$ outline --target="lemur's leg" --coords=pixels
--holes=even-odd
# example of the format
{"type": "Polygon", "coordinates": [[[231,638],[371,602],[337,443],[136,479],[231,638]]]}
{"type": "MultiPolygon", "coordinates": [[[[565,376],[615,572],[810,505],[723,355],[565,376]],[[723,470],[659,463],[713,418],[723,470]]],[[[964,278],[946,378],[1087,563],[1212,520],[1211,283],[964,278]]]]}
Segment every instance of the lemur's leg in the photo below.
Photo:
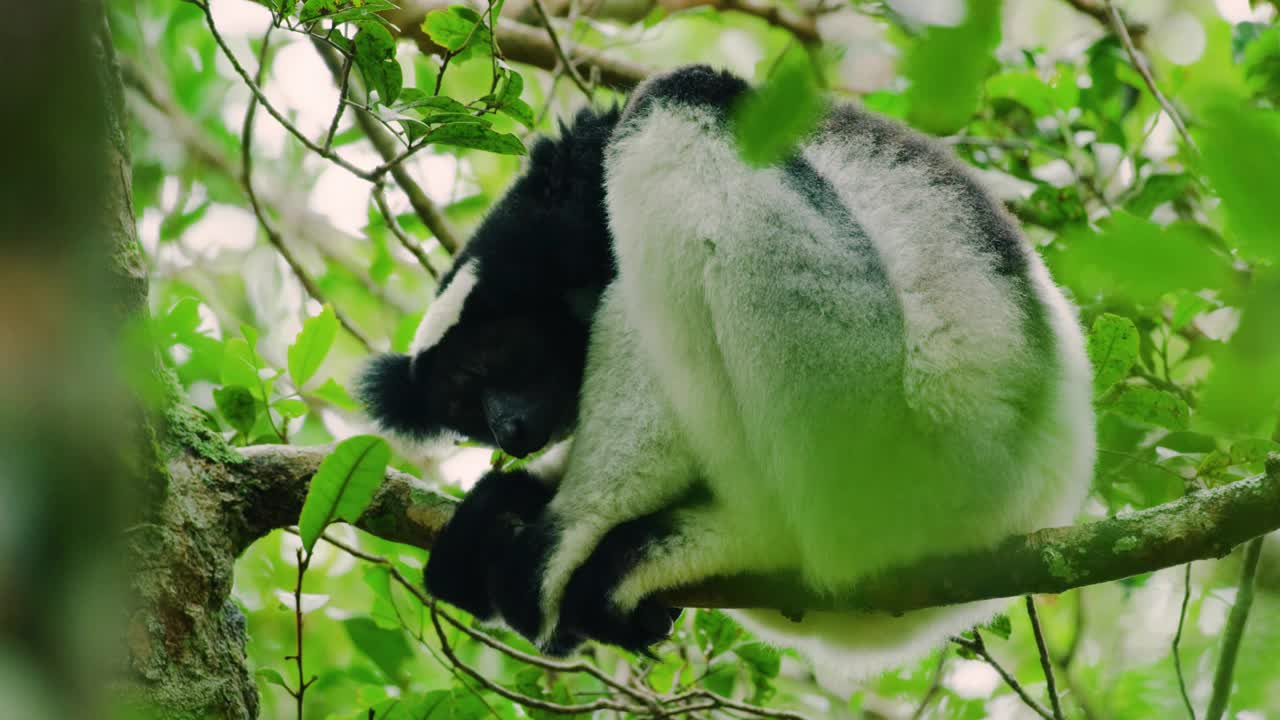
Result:
{"type": "Polygon", "coordinates": [[[612,288],[605,294],[594,326],[578,426],[564,476],[555,495],[538,521],[521,532],[506,560],[494,599],[508,625],[547,647],[557,625],[561,596],[574,571],[585,562],[602,537],[616,526],[676,504],[694,488],[698,476],[694,462],[638,348],[633,330],[627,325],[617,293],[612,288]]]}
{"type": "Polygon", "coordinates": [[[654,597],[658,593],[697,583],[708,578],[787,566],[789,550],[774,543],[754,542],[765,533],[746,537],[728,517],[729,511],[711,498],[699,497],[683,505],[623,523],[607,533],[584,564],[574,572],[562,598],[559,630],[546,646],[548,652],[564,654],[583,637],[609,643],[639,652],[667,636],[676,613],[654,597]]]}

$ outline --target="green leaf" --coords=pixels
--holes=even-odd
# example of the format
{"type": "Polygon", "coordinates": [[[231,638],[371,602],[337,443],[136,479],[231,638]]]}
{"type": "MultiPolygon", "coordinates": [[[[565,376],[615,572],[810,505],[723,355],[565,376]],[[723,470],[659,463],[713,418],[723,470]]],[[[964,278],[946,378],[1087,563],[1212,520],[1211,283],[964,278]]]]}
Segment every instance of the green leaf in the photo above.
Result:
{"type": "Polygon", "coordinates": [[[1205,417],[1221,428],[1241,433],[1272,432],[1280,394],[1280,333],[1276,332],[1276,318],[1280,318],[1280,276],[1273,272],[1257,277],[1243,310],[1239,326],[1227,345],[1213,355],[1214,365],[1203,390],[1201,408],[1205,417]]]}
{"type": "Polygon", "coordinates": [[[514,135],[507,133],[499,133],[484,125],[467,123],[455,123],[438,127],[426,135],[426,142],[470,148],[501,154],[514,155],[525,155],[527,151],[519,139],[514,135]]]}
{"type": "Polygon", "coordinates": [[[468,112],[459,113],[458,112],[425,112],[421,113],[422,123],[440,125],[461,123],[474,124],[485,126],[489,126],[493,123],[489,118],[468,112]]]}
{"type": "Polygon", "coordinates": [[[335,25],[353,21],[368,17],[380,12],[397,8],[395,4],[386,0],[306,0],[299,14],[299,20],[305,23],[324,18],[329,20],[335,25]]]}
{"type": "Polygon", "coordinates": [[[493,100],[493,105],[502,113],[507,115],[531,130],[536,123],[533,109],[525,102],[521,98],[524,86],[523,77],[517,72],[512,70],[507,72],[505,81],[500,90],[497,97],[493,100]]]}
{"type": "Polygon", "coordinates": [[[1159,426],[1175,430],[1186,429],[1189,418],[1189,410],[1187,404],[1181,398],[1168,392],[1145,386],[1135,385],[1127,385],[1122,387],[1119,393],[1108,401],[1105,408],[1110,411],[1127,418],[1146,424],[1159,426]]]}
{"type": "Polygon", "coordinates": [[[355,647],[378,667],[391,682],[396,683],[402,681],[401,672],[402,665],[413,655],[402,630],[384,629],[368,618],[357,617],[345,620],[341,623],[355,647]]]}
{"type": "MultiPolygon", "coordinates": [[[[240,330],[251,352],[256,352],[256,347],[258,340],[258,330],[251,325],[242,322],[240,325],[240,330]]],[[[254,364],[257,364],[256,359],[254,364]]]]}
{"type": "Polygon", "coordinates": [[[310,22],[335,12],[340,0],[306,0],[301,9],[298,16],[299,20],[303,22],[310,22]]]}
{"type": "Polygon", "coordinates": [[[911,84],[907,91],[909,106],[908,118],[911,124],[932,134],[950,134],[964,126],[977,109],[981,98],[982,80],[994,65],[994,52],[1000,40],[1001,4],[998,0],[969,0],[965,22],[955,27],[930,26],[926,29],[921,39],[912,46],[905,60],[905,73],[911,84]]]}
{"type": "Polygon", "coordinates": [[[1038,117],[1052,114],[1056,105],[1054,92],[1033,70],[1005,72],[991,77],[986,81],[986,93],[989,99],[1004,98],[1020,103],[1038,117]]]}
{"type": "Polygon", "coordinates": [[[247,388],[237,385],[232,385],[213,390],[213,396],[218,410],[233,428],[242,435],[247,435],[253,427],[258,415],[258,402],[247,388]]]}
{"type": "Polygon", "coordinates": [[[1166,174],[1154,174],[1146,179],[1140,192],[1127,203],[1126,210],[1136,216],[1144,219],[1149,218],[1156,207],[1184,196],[1194,187],[1192,179],[1187,173],[1166,174]]]}
{"type": "Polygon", "coordinates": [[[1197,315],[1216,307],[1215,303],[1197,294],[1189,292],[1184,292],[1178,297],[1169,322],[1173,330],[1180,330],[1193,320],[1197,315]]]}
{"type": "Polygon", "coordinates": [[[488,50],[490,42],[488,29],[483,25],[481,16],[469,7],[461,6],[452,6],[446,9],[434,10],[428,13],[422,24],[422,29],[434,42],[461,59],[466,59],[470,54],[469,49],[474,48],[488,50]]]}
{"type": "Polygon", "coordinates": [[[504,81],[498,93],[498,100],[499,104],[507,102],[521,97],[523,91],[524,85],[523,77],[517,72],[513,70],[506,71],[504,81]]]}
{"type": "Polygon", "coordinates": [[[211,201],[206,200],[189,212],[180,212],[176,211],[165,216],[161,223],[160,230],[160,242],[169,242],[178,238],[192,225],[202,219],[211,205],[211,201]]]}
{"type": "Polygon", "coordinates": [[[737,682],[739,671],[737,663],[727,658],[725,658],[710,665],[700,684],[705,688],[716,694],[727,697],[732,697],[735,686],[737,682]]]}
{"type": "Polygon", "coordinates": [[[1032,223],[1053,229],[1063,226],[1085,222],[1088,218],[1088,213],[1077,188],[1073,185],[1057,187],[1047,183],[1039,183],[1028,199],[1019,205],[1019,215],[1025,215],[1032,223]]]}
{"type": "Polygon", "coordinates": [[[384,477],[385,468],[390,458],[390,448],[381,438],[364,435],[350,438],[338,444],[330,455],[326,457],[311,482],[299,519],[299,531],[304,546],[309,553],[316,541],[330,523],[341,520],[353,523],[371,502],[384,477]]]}
{"type": "Polygon", "coordinates": [[[802,139],[814,129],[825,111],[826,104],[818,90],[805,49],[793,48],[780,58],[775,70],[762,86],[739,99],[731,111],[731,127],[740,154],[746,163],[759,167],[775,163],[787,156],[802,139]]]}
{"type": "Polygon", "coordinates": [[[1280,114],[1272,110],[1251,109],[1224,102],[1205,113],[1205,123],[1196,133],[1200,148],[1199,159],[1202,168],[1221,198],[1229,221],[1230,236],[1239,247],[1255,255],[1280,261],[1280,204],[1275,201],[1280,189],[1280,114]]]}
{"type": "Polygon", "coordinates": [[[248,342],[242,338],[234,338],[226,342],[224,352],[221,378],[223,385],[237,385],[247,388],[261,399],[261,382],[258,370],[258,361],[248,342]]]}
{"type": "Polygon", "coordinates": [[[1137,329],[1133,322],[1127,318],[1111,314],[1104,314],[1095,319],[1087,340],[1087,351],[1094,370],[1094,386],[1095,394],[1100,394],[1127,377],[1129,370],[1138,358],[1139,344],[1139,337],[1137,329]]]}
{"type": "Polygon", "coordinates": [[[286,418],[296,418],[304,416],[308,412],[308,408],[305,402],[296,398],[284,398],[274,402],[272,406],[280,415],[286,418]]]}
{"type": "Polygon", "coordinates": [[[316,388],[307,391],[308,395],[325,401],[341,409],[354,411],[360,409],[360,404],[350,396],[346,390],[334,380],[330,378],[316,388]]]}
{"type": "Polygon", "coordinates": [[[1046,255],[1058,279],[1074,289],[1080,298],[1111,297],[1126,297],[1140,303],[1155,304],[1165,292],[1224,287],[1232,272],[1230,259],[1211,248],[1213,236],[1198,225],[1177,222],[1164,228],[1124,212],[1116,212],[1102,224],[1101,232],[1081,228],[1065,233],[1059,252],[1046,255]]]}
{"type": "Polygon", "coordinates": [[[1246,77],[1254,94],[1270,99],[1273,108],[1280,97],[1280,24],[1264,31],[1244,48],[1243,58],[1246,77]]]}
{"type": "Polygon", "coordinates": [[[460,102],[447,96],[432,96],[417,88],[405,88],[400,95],[401,102],[393,108],[398,111],[417,110],[428,110],[459,113],[465,113],[469,112],[468,108],[460,102]]]}
{"type": "Polygon", "coordinates": [[[316,373],[330,350],[337,335],[338,323],[335,311],[327,304],[319,314],[306,320],[292,345],[288,349],[287,354],[288,370],[296,388],[301,388],[316,373]]]}
{"type": "Polygon", "coordinates": [[[255,671],[255,675],[270,684],[289,690],[289,686],[279,672],[273,669],[267,668],[262,668],[255,671]]]}
{"type": "Polygon", "coordinates": [[[984,630],[1004,640],[1008,640],[1012,633],[1012,626],[1011,621],[1008,615],[1004,613],[1000,613],[994,617],[991,621],[982,626],[984,630]]]}
{"type": "Polygon", "coordinates": [[[367,85],[377,91],[379,100],[382,104],[389,105],[395,101],[401,92],[403,81],[402,70],[395,57],[395,42],[390,32],[381,23],[371,20],[366,20],[359,23],[360,30],[354,38],[355,61],[365,79],[367,85]]]}
{"type": "Polygon", "coordinates": [[[708,661],[731,647],[741,634],[742,630],[733,619],[724,613],[717,610],[697,610],[695,617],[694,627],[696,636],[699,646],[703,649],[708,661]]]}
{"type": "Polygon", "coordinates": [[[777,649],[762,642],[755,641],[741,644],[733,649],[733,653],[741,659],[757,674],[769,678],[776,677],[780,669],[781,657],[777,649]]]}
{"type": "Polygon", "coordinates": [[[1247,438],[1236,442],[1231,447],[1230,451],[1231,463],[1236,464],[1250,464],[1264,461],[1270,453],[1280,452],[1280,443],[1262,438],[1247,438]]]}
{"type": "Polygon", "coordinates": [[[200,300],[193,297],[184,297],[175,304],[157,323],[157,334],[163,336],[172,336],[180,341],[185,337],[195,333],[201,322],[199,312],[200,300]]]}
{"type": "Polygon", "coordinates": [[[533,129],[536,124],[536,118],[533,109],[523,100],[517,98],[506,102],[498,108],[500,112],[510,117],[529,129],[533,129]]]}

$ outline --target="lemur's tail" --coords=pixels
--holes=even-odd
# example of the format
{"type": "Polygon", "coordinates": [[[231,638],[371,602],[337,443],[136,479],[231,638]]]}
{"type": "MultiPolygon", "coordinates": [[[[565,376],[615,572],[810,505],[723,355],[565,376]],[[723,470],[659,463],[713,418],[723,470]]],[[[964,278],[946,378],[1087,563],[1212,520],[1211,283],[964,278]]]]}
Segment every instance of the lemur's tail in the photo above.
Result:
{"type": "Polygon", "coordinates": [[[794,648],[811,661],[820,684],[834,692],[843,693],[852,692],[857,682],[894,667],[922,658],[931,650],[944,645],[948,638],[989,620],[1008,604],[1009,600],[991,600],[952,606],[925,609],[894,616],[884,613],[855,613],[809,612],[798,622],[789,621],[776,611],[732,611],[734,617],[764,640],[794,648]]]}
{"type": "Polygon", "coordinates": [[[433,430],[426,387],[415,370],[411,356],[403,354],[390,353],[374,356],[362,371],[357,383],[357,394],[367,413],[385,430],[413,437],[419,437],[429,434],[433,430]]]}

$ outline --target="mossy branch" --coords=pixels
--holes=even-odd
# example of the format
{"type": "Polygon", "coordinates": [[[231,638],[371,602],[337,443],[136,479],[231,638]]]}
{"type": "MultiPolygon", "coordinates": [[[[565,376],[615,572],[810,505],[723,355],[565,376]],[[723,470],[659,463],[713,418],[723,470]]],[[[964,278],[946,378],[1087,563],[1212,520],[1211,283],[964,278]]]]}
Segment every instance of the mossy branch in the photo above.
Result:
{"type": "MultiPolygon", "coordinates": [[[[773,608],[792,614],[813,610],[855,610],[897,613],[922,608],[1023,595],[1060,593],[1073,588],[1112,581],[1197,560],[1222,557],[1242,542],[1280,528],[1280,456],[1272,455],[1265,474],[1187,496],[1153,508],[1080,525],[1046,529],[1009,538],[993,548],[925,559],[904,567],[889,569],[836,596],[806,592],[795,575],[781,574],[723,577],[667,592],[664,599],[676,607],[773,608]]],[[[329,448],[262,445],[244,449],[248,461],[232,468],[246,490],[245,545],[269,531],[295,523],[310,479],[329,448]]],[[[416,478],[397,471],[388,471],[385,484],[357,526],[383,538],[428,549],[453,512],[455,500],[426,488],[416,478]]]]}

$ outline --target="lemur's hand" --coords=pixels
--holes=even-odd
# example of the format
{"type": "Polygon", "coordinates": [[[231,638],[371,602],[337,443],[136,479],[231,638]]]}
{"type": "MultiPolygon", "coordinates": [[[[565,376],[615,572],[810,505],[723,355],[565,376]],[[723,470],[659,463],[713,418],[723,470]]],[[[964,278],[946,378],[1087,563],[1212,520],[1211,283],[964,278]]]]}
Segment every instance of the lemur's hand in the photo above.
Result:
{"type": "Polygon", "coordinates": [[[653,517],[646,517],[624,523],[612,529],[602,540],[585,563],[575,571],[567,587],[561,604],[560,627],[576,635],[618,646],[633,652],[652,656],[649,647],[667,638],[681,612],[680,608],[672,608],[651,596],[643,598],[632,607],[624,607],[620,602],[617,591],[628,575],[644,557],[646,548],[654,541],[653,517]]]}
{"type": "Polygon", "coordinates": [[[498,609],[494,596],[501,571],[516,544],[524,526],[534,522],[551,498],[553,491],[522,470],[506,473],[494,471],[485,475],[467,495],[433,545],[425,572],[425,585],[430,594],[462,609],[483,620],[495,619],[498,609]]]}
{"type": "Polygon", "coordinates": [[[540,646],[548,655],[565,656],[589,639],[610,644],[648,655],[648,647],[668,637],[679,611],[647,597],[627,607],[620,603],[617,590],[667,528],[652,516],[626,522],[603,532],[589,522],[568,525],[548,511],[534,524],[524,529],[515,540],[515,545],[506,558],[506,567],[497,573],[497,586],[493,594],[502,616],[510,626],[540,646]]]}

